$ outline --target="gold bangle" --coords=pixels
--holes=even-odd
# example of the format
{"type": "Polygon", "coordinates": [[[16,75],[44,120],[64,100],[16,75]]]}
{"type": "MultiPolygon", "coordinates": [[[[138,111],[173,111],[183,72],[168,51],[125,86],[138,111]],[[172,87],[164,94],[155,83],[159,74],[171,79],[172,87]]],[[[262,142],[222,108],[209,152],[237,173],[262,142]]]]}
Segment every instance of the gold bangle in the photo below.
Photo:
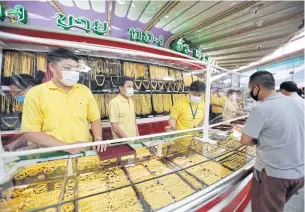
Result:
{"type": "Polygon", "coordinates": [[[34,192],[37,194],[46,193],[48,189],[47,190],[47,185],[45,184],[42,184],[38,185],[34,188],[34,192]]]}

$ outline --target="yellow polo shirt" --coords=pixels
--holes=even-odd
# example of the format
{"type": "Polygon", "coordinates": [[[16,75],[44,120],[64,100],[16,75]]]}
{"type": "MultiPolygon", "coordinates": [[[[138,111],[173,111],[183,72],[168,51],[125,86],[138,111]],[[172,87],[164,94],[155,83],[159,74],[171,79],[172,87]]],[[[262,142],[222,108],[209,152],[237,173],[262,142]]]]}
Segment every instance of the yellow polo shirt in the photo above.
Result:
{"type": "MultiPolygon", "coordinates": [[[[219,97],[217,94],[214,94],[211,98],[211,104],[216,104],[224,106],[226,99],[227,99],[226,96],[219,97]]],[[[212,111],[213,113],[217,113],[218,114],[223,113],[223,108],[214,106],[212,106],[212,111]]]]}
{"type": "Polygon", "coordinates": [[[86,86],[79,84],[74,85],[72,89],[67,93],[58,87],[51,81],[50,81],[34,87],[27,92],[23,108],[23,113],[21,129],[24,132],[43,132],[56,138],[61,141],[68,143],[73,143],[79,141],[83,141],[88,142],[92,141],[91,134],[90,136],[88,121],[91,122],[101,118],[98,107],[94,97],[91,91],[86,86]]]}
{"type": "Polygon", "coordinates": [[[225,104],[223,114],[223,118],[224,120],[228,120],[237,118],[236,112],[239,108],[238,109],[238,104],[236,100],[234,101],[230,99],[228,99],[225,104]]]}
{"type": "Polygon", "coordinates": [[[184,97],[182,98],[176,102],[171,111],[170,117],[177,119],[176,124],[176,129],[179,130],[189,129],[194,127],[195,124],[196,128],[204,119],[205,107],[205,103],[203,99],[199,104],[194,104],[190,101],[189,97],[184,97]],[[198,107],[197,112],[195,116],[195,119],[193,119],[193,112],[192,114],[191,105],[193,109],[194,114],[195,112],[197,107],[198,107]]]}
{"type": "MultiPolygon", "coordinates": [[[[133,100],[130,98],[126,99],[126,98],[120,95],[118,95],[118,96],[111,100],[109,104],[109,114],[110,122],[113,123],[118,123],[118,125],[128,137],[135,137],[137,134],[136,125],[135,123],[136,119],[134,105],[133,100]]],[[[114,138],[118,138],[118,137],[114,132],[113,135],[114,138]]]]}

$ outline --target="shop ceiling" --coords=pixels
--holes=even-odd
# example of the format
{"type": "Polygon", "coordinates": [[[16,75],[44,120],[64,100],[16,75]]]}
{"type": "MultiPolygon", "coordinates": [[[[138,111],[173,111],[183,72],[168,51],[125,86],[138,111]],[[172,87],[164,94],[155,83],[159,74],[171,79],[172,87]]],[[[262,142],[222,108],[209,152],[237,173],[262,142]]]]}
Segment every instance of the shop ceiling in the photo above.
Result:
{"type": "MultiPolygon", "coordinates": [[[[249,64],[271,53],[290,39],[302,26],[304,14],[304,1],[151,1],[139,0],[127,1],[123,0],[111,1],[81,0],[61,0],[55,1],[41,0],[36,2],[30,1],[1,1],[7,7],[13,7],[17,4],[23,5],[27,10],[31,20],[30,25],[59,29],[56,25],[56,12],[64,13],[66,15],[85,16],[92,20],[97,20],[107,21],[110,29],[107,35],[119,38],[128,39],[128,29],[132,27],[151,32],[156,36],[162,35],[164,39],[163,47],[169,48],[175,40],[182,37],[191,48],[200,48],[202,52],[214,58],[219,66],[230,69],[249,64]]],[[[73,28],[74,31],[83,31],[78,28],[73,28]]]]}

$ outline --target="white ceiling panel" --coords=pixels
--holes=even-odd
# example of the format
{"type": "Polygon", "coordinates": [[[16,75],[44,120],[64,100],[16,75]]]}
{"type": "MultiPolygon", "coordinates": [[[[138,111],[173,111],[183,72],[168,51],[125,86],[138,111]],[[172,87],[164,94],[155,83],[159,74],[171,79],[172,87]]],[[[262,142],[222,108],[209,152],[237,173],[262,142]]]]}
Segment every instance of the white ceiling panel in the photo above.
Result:
{"type": "MultiPolygon", "coordinates": [[[[262,8],[260,9],[258,14],[254,14],[253,12],[250,12],[251,8],[246,8],[246,9],[234,14],[227,17],[208,26],[195,31],[195,32],[189,35],[188,35],[187,39],[192,40],[198,38],[199,38],[204,34],[216,31],[220,28],[221,29],[225,27],[225,26],[236,25],[239,23],[246,22],[247,20],[257,18],[264,15],[269,14],[269,12],[263,10],[269,7],[273,8],[275,7],[270,7],[275,4],[275,2],[267,1],[269,2],[264,2],[262,8]]],[[[261,5],[261,2],[256,3],[261,5]]],[[[275,10],[273,11],[279,11],[277,10],[273,9],[275,10]]]]}
{"type": "Polygon", "coordinates": [[[69,7],[73,7],[74,5],[73,0],[58,0],[58,1],[61,5],[69,7]]]}
{"type": "Polygon", "coordinates": [[[143,23],[148,23],[162,8],[162,7],[168,3],[168,1],[151,1],[146,8],[144,12],[139,19],[140,22],[143,23]]]}
{"type": "Polygon", "coordinates": [[[133,21],[138,20],[138,19],[142,13],[143,11],[149,3],[149,0],[144,0],[138,1],[140,0],[136,0],[132,1],[127,17],[128,19],[133,21]]]}
{"type": "Polygon", "coordinates": [[[277,45],[285,43],[288,39],[290,37],[283,37],[285,38],[281,38],[273,40],[265,40],[261,42],[257,43],[252,43],[245,45],[241,45],[243,46],[237,45],[223,46],[223,48],[213,48],[205,49],[204,52],[210,53],[208,52],[219,53],[226,53],[240,51],[249,50],[253,49],[254,50],[258,49],[258,45],[259,46],[262,48],[269,48],[279,46],[277,45]]]}
{"type": "MultiPolygon", "coordinates": [[[[261,20],[263,21],[263,25],[267,23],[268,22],[274,21],[281,18],[295,14],[302,11],[303,9],[298,6],[297,6],[290,8],[268,15],[264,17],[257,18],[248,22],[240,24],[233,26],[227,26],[222,28],[220,27],[217,28],[218,30],[214,32],[208,32],[202,33],[201,37],[196,39],[192,39],[192,43],[196,44],[206,42],[211,38],[223,35],[224,33],[227,34],[250,27],[256,27],[256,23],[261,20]]],[[[300,18],[294,20],[301,20],[301,16],[300,18]]]]}
{"type": "Polygon", "coordinates": [[[115,15],[119,17],[125,17],[130,6],[131,2],[130,0],[126,1],[127,0],[119,0],[115,1],[115,15]]]}
{"type": "Polygon", "coordinates": [[[92,8],[95,12],[101,13],[105,13],[105,10],[106,4],[105,0],[90,0],[92,8]]]}
{"type": "Polygon", "coordinates": [[[258,31],[249,33],[248,34],[246,33],[242,35],[236,36],[227,37],[223,39],[215,41],[210,42],[202,43],[203,48],[208,48],[217,46],[221,46],[233,43],[245,42],[249,42],[250,41],[255,40],[259,37],[260,39],[268,37],[274,37],[280,35],[291,33],[293,33],[298,30],[298,26],[302,23],[299,21],[295,21],[284,24],[280,24],[274,27],[265,29],[262,29],[258,31]]]}
{"type": "Polygon", "coordinates": [[[172,21],[182,14],[183,12],[187,10],[191,7],[198,3],[198,1],[180,1],[177,5],[158,22],[155,27],[160,28],[164,27],[164,26],[172,21]]]}
{"type": "Polygon", "coordinates": [[[200,1],[199,3],[195,4],[187,10],[173,21],[168,24],[167,24],[162,28],[166,31],[170,31],[176,27],[186,22],[195,16],[203,12],[212,6],[218,3],[217,1],[200,1]]]}
{"type": "Polygon", "coordinates": [[[202,21],[208,19],[229,9],[237,4],[240,4],[241,2],[234,4],[236,2],[224,1],[223,2],[217,3],[218,2],[213,2],[214,4],[206,10],[204,11],[199,15],[193,18],[171,30],[172,33],[178,33],[182,31],[190,28],[196,25],[202,21]]]}
{"type": "Polygon", "coordinates": [[[74,0],[75,5],[79,8],[83,10],[90,10],[91,8],[89,2],[89,0],[74,0]]]}

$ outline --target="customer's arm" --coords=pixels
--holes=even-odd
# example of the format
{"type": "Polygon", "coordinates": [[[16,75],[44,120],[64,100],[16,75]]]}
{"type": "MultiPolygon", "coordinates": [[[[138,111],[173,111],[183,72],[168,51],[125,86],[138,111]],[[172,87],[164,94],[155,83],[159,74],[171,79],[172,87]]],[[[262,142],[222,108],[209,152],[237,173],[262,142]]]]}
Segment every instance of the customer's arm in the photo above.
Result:
{"type": "Polygon", "coordinates": [[[259,136],[265,125],[265,119],[264,117],[259,110],[259,108],[255,107],[254,107],[251,112],[250,116],[248,118],[247,122],[244,127],[242,133],[243,131],[240,142],[245,145],[252,146],[257,144],[257,140],[259,137],[259,136]]]}

